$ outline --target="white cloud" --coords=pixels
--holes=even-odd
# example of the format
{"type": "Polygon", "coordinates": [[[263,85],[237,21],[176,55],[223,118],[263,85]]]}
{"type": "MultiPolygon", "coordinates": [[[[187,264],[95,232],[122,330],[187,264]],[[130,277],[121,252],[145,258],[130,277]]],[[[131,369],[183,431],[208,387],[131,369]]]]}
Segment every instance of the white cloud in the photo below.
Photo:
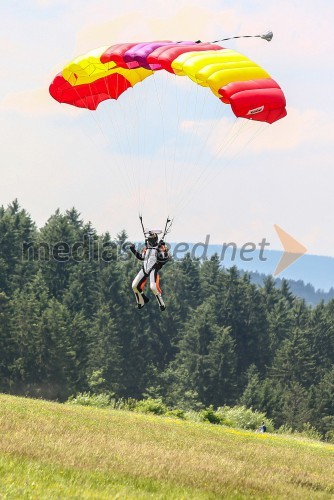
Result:
{"type": "Polygon", "coordinates": [[[250,57],[257,56],[264,62],[273,62],[273,70],[278,59],[281,66],[294,64],[296,68],[304,63],[318,67],[328,59],[328,52],[332,46],[333,40],[332,30],[333,6],[321,1],[316,5],[309,0],[304,1],[303,8],[289,0],[277,2],[260,1],[250,8],[242,1],[237,1],[230,7],[213,0],[206,2],[204,7],[202,0],[194,0],[190,3],[182,1],[154,2],[150,0],[138,2],[129,0],[122,2],[119,6],[111,5],[109,1],[100,1],[98,5],[85,5],[80,9],[84,27],[77,35],[77,47],[79,51],[105,44],[123,41],[154,39],[193,39],[212,40],[238,34],[256,34],[270,28],[274,30],[274,40],[270,43],[249,39],[227,42],[228,45],[235,44],[240,51],[248,51],[250,57]],[[321,8],[322,3],[327,7],[321,8]]]}
{"type": "Polygon", "coordinates": [[[316,146],[320,147],[326,144],[331,145],[334,140],[334,119],[330,114],[314,109],[306,109],[303,111],[296,109],[288,108],[288,115],[283,119],[266,128],[261,138],[253,142],[251,147],[253,151],[258,152],[266,150],[296,150],[299,148],[316,146]]]}
{"type": "MultiPolygon", "coordinates": [[[[106,22],[105,19],[110,18],[110,6],[101,7],[99,11],[100,20],[93,24],[87,24],[77,35],[77,48],[79,52],[100,45],[118,43],[124,41],[143,41],[153,39],[195,40],[199,39],[211,41],[214,26],[218,24],[221,30],[233,31],[238,22],[237,14],[231,9],[222,9],[218,11],[213,8],[204,8],[202,2],[198,1],[184,7],[178,2],[164,2],[163,6],[158,2],[141,2],[140,7],[133,5],[131,9],[127,8],[128,3],[122,4],[122,9],[113,9],[112,20],[106,22]]],[[[92,13],[92,18],[97,17],[92,13]]]]}

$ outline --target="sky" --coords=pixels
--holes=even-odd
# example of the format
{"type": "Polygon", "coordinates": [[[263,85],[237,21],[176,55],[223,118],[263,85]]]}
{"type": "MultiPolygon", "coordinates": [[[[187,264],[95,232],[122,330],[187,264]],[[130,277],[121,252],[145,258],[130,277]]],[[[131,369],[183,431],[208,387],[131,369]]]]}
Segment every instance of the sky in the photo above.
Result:
{"type": "Polygon", "coordinates": [[[62,211],[74,207],[101,232],[108,231],[113,235],[125,227],[131,239],[137,241],[141,235],[138,219],[138,199],[147,225],[162,227],[168,211],[175,219],[171,240],[201,242],[209,234],[211,243],[235,242],[240,246],[247,242],[259,242],[265,237],[273,249],[281,249],[281,244],[273,226],[277,224],[307,248],[309,254],[333,256],[334,240],[333,194],[334,178],[333,152],[334,144],[333,92],[334,70],[332,63],[334,6],[327,0],[269,0],[143,1],[32,0],[0,2],[1,29],[0,34],[0,131],[1,135],[0,204],[6,205],[16,198],[41,227],[58,207],[62,211]],[[144,41],[158,39],[211,41],[236,35],[261,33],[270,28],[275,38],[269,43],[258,38],[225,42],[224,46],[240,51],[266,69],[282,88],[287,100],[287,117],[258,131],[249,141],[247,126],[225,157],[220,156],[221,144],[239,130],[228,107],[208,95],[180,77],[180,82],[157,75],[148,83],[139,84],[122,100],[102,104],[96,115],[58,103],[49,96],[48,87],[54,77],[71,59],[96,47],[130,41],[144,41]],[[196,183],[203,166],[207,169],[196,183]],[[140,182],[144,190],[137,193],[140,182]]]}

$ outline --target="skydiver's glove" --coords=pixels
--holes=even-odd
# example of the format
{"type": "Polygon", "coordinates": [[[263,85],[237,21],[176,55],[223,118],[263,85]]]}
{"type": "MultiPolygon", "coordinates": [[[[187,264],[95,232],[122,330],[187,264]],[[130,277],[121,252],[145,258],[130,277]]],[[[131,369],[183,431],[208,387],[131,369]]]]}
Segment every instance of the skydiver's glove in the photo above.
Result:
{"type": "Polygon", "coordinates": [[[136,250],[135,244],[131,243],[128,246],[128,247],[131,252],[132,253],[136,256],[137,253],[136,250]]]}

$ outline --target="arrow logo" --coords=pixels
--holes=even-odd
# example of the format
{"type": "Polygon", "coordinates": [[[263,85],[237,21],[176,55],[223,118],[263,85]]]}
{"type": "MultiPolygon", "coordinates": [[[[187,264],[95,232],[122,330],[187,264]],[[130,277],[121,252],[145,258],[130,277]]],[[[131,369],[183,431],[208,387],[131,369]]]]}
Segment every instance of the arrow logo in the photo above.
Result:
{"type": "Polygon", "coordinates": [[[274,227],[284,248],[284,252],[274,272],[274,276],[276,276],[288,267],[306,253],[307,249],[290,235],[277,225],[274,223],[274,227]]]}

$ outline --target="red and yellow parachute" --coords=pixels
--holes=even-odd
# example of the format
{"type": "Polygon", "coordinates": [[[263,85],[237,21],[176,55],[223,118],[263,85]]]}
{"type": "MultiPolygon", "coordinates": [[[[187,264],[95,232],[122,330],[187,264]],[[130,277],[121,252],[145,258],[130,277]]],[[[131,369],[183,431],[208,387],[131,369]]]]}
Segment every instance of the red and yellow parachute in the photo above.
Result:
{"type": "Polygon", "coordinates": [[[123,43],[94,50],[71,61],[54,79],[50,86],[50,95],[59,102],[91,110],[95,110],[102,101],[109,99],[117,99],[129,88],[142,81],[157,71],[165,71],[180,76],[186,76],[200,86],[207,87],[224,103],[231,106],[233,113],[238,117],[270,123],[277,121],[286,115],[286,103],[284,95],[280,87],[264,69],[243,55],[233,50],[211,43],[155,41],[139,43],[123,43]]]}
{"type": "MultiPolygon", "coordinates": [[[[286,115],[286,101],[281,88],[264,69],[240,53],[217,44],[186,41],[176,42],[166,40],[140,43],[122,43],[93,50],[71,61],[54,79],[50,86],[50,95],[59,102],[90,110],[96,110],[102,101],[114,100],[99,109],[96,113],[88,114],[105,140],[110,143],[112,159],[113,185],[118,186],[118,178],[123,177],[123,187],[128,190],[129,199],[136,203],[140,214],[147,209],[152,212],[152,192],[159,201],[159,208],[175,216],[183,209],[195,194],[197,201],[211,179],[238,155],[262,129],[286,115]],[[145,82],[131,92],[127,91],[141,82],[145,82]],[[223,117],[225,109],[230,116],[223,117]]],[[[87,117],[81,117],[84,124],[87,117]]],[[[88,135],[94,138],[94,132],[88,135]]]]}

